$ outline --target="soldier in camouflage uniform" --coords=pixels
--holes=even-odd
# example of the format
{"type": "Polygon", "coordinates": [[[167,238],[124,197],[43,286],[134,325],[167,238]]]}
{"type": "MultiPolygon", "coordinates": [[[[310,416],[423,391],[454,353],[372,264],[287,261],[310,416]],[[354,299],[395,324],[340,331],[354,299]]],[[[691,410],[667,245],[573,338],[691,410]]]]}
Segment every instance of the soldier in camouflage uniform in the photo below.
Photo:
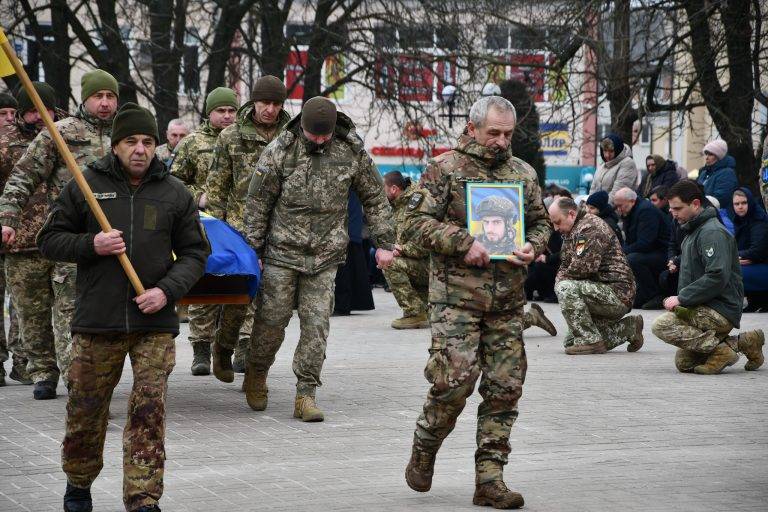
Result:
{"type": "Polygon", "coordinates": [[[431,487],[436,454],[443,441],[452,430],[478,378],[482,375],[479,391],[484,400],[478,408],[476,464],[476,487],[473,504],[515,509],[523,505],[523,496],[508,489],[503,481],[503,467],[507,462],[510,430],[518,414],[517,403],[521,395],[527,367],[523,336],[523,318],[525,267],[545,248],[552,230],[544,206],[535,170],[526,163],[510,154],[509,146],[516,121],[514,106],[499,95],[480,98],[472,107],[467,127],[454,149],[430,160],[421,179],[421,188],[411,196],[407,209],[405,235],[431,251],[431,271],[429,293],[432,342],[424,376],[432,385],[416,425],[411,458],[405,473],[407,483],[414,490],[426,493],[431,487]],[[526,243],[505,261],[491,261],[489,251],[467,231],[466,182],[522,182],[524,187],[526,243]]]}
{"type": "Polygon", "coordinates": [[[177,118],[178,119],[172,119],[168,124],[166,135],[167,143],[158,146],[156,152],[156,156],[169,167],[171,166],[176,153],[175,150],[182,139],[188,135],[190,131],[185,121],[177,118]]]}
{"type": "Polygon", "coordinates": [[[52,213],[37,238],[42,253],[51,259],[77,262],[78,269],[76,310],[72,322],[73,341],[65,435],[62,444],[62,467],[67,477],[64,512],[92,511],[91,486],[103,466],[103,452],[110,400],[123,372],[126,355],[130,357],[134,377],[123,436],[123,503],[128,512],[160,512],[157,503],[163,493],[165,412],[168,378],[175,364],[174,338],[180,331],[173,303],[185,295],[203,274],[209,247],[199,222],[196,205],[183,183],[170,175],[165,164],[153,157],[159,133],[154,117],[148,110],[127,102],[115,116],[111,139],[112,153],[85,167],[83,174],[114,228],[103,233],[75,181],[67,184],[52,207],[52,213]],[[137,296],[115,255],[129,253],[137,275],[147,289],[137,296]]]}
{"type": "MultiPolygon", "coordinates": [[[[253,87],[252,98],[237,111],[237,122],[221,131],[215,146],[213,163],[209,171],[205,189],[208,200],[208,213],[228,223],[239,232],[244,232],[243,219],[245,201],[252,174],[264,149],[277,135],[290,118],[283,108],[287,93],[285,86],[281,80],[273,76],[265,76],[258,79],[253,87]]],[[[234,381],[234,369],[232,365],[232,355],[244,365],[249,338],[241,339],[238,332],[250,316],[252,326],[253,310],[252,305],[222,305],[213,347],[213,373],[222,382],[234,381]]]]}
{"type": "Polygon", "coordinates": [[[430,327],[427,315],[429,276],[429,252],[414,243],[403,238],[406,207],[418,186],[411,183],[410,178],[404,178],[399,171],[391,171],[384,176],[384,187],[393,212],[392,220],[396,231],[397,243],[397,255],[391,266],[384,271],[384,276],[398,304],[403,311],[403,316],[392,321],[391,326],[396,329],[418,329],[430,327]]]}
{"type": "Polygon", "coordinates": [[[509,199],[499,196],[489,196],[481,201],[477,206],[475,213],[476,220],[482,222],[483,232],[476,239],[485,246],[491,255],[498,255],[511,254],[515,247],[516,232],[514,227],[517,217],[514,204],[509,199]]]}
{"type": "Polygon", "coordinates": [[[16,99],[11,94],[5,93],[0,93],[0,128],[15,125],[16,112],[18,105],[16,99]]]}
{"type": "MultiPolygon", "coordinates": [[[[186,184],[200,209],[205,209],[208,203],[205,189],[208,173],[213,163],[216,140],[223,129],[233,124],[236,118],[238,103],[235,92],[229,88],[220,87],[213,90],[206,98],[205,109],[207,120],[177,145],[175,157],[171,166],[171,173],[186,184]]],[[[209,375],[211,368],[211,348],[221,307],[217,305],[190,305],[188,310],[190,334],[188,339],[192,345],[194,353],[191,371],[192,375],[209,375]]]]}
{"type": "MultiPolygon", "coordinates": [[[[53,263],[33,252],[16,255],[9,259],[11,264],[6,269],[12,288],[24,342],[24,352],[28,359],[28,371],[35,384],[33,396],[38,399],[55,398],[58,379],[61,374],[65,381],[69,362],[69,348],[71,344],[70,324],[74,309],[76,266],[70,263],[60,262],[53,263]],[[53,344],[45,334],[52,310],[53,344]],[[29,286],[30,282],[50,283],[46,286],[29,286]]],[[[34,139],[14,168],[0,199],[0,221],[4,243],[13,243],[18,228],[24,230],[24,213],[27,206],[44,185],[48,204],[56,198],[71,176],[48,131],[44,128],[34,139]]],[[[82,103],[74,115],[57,121],[56,125],[78,165],[85,165],[107,154],[110,146],[111,122],[117,107],[118,83],[109,73],[97,69],[84,74],[81,81],[82,103]]],[[[45,218],[49,211],[32,205],[36,217],[45,218]]],[[[37,229],[28,224],[26,229],[37,229]]]]}
{"type": "Polygon", "coordinates": [[[390,221],[391,211],[382,187],[381,178],[348,116],[336,112],[335,104],[324,98],[315,97],[305,103],[301,114],[289,122],[262,153],[248,190],[244,228],[246,238],[260,256],[263,266],[261,290],[258,297],[245,384],[247,402],[253,410],[264,410],[267,405],[267,374],[284,339],[285,329],[291,318],[296,299],[301,333],[293,361],[293,370],[298,380],[294,416],[304,421],[322,421],[324,417],[315,400],[315,388],[321,385],[320,374],[325,355],[330,317],[333,307],[335,278],[338,266],[345,261],[348,241],[347,224],[349,190],[356,191],[367,216],[372,237],[378,248],[376,258],[379,265],[384,268],[391,263],[394,234],[390,221]]]}
{"type": "Polygon", "coordinates": [[[571,355],[604,353],[628,341],[628,352],[635,352],[643,346],[643,316],[624,316],[632,309],[635,293],[635,283],[633,274],[616,236],[608,224],[598,217],[578,207],[571,198],[556,198],[548,210],[554,227],[563,235],[560,266],[556,279],[555,290],[565,319],[569,328],[565,341],[565,353],[571,355]]]}

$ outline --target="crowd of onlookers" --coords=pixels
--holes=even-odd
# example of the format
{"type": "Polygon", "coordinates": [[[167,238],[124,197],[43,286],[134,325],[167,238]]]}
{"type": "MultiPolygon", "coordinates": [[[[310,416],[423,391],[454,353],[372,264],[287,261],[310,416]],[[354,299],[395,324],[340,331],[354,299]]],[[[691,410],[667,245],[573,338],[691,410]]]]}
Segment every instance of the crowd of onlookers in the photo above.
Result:
{"type": "MultiPolygon", "coordinates": [[[[688,172],[675,162],[655,154],[647,156],[645,170],[638,169],[632,157],[631,149],[618,135],[610,135],[600,142],[600,152],[603,162],[596,172],[588,196],[583,202],[589,212],[600,217],[612,228],[620,242],[635,277],[637,289],[634,307],[645,309],[663,309],[663,299],[677,293],[682,237],[680,227],[671,216],[666,195],[669,188],[681,179],[688,177],[688,172]]],[[[722,140],[714,140],[703,147],[704,164],[699,170],[696,179],[706,194],[708,205],[718,210],[720,220],[737,240],[746,298],[745,312],[768,312],[768,218],[763,201],[748,188],[740,186],[735,170],[735,159],[728,154],[727,144],[722,140]]],[[[560,259],[561,236],[555,232],[550,240],[547,251],[531,266],[526,286],[528,300],[535,298],[548,302],[557,302],[553,287],[560,259]]],[[[545,203],[549,204],[556,197],[572,197],[568,190],[553,184],[546,186],[545,203]]]]}

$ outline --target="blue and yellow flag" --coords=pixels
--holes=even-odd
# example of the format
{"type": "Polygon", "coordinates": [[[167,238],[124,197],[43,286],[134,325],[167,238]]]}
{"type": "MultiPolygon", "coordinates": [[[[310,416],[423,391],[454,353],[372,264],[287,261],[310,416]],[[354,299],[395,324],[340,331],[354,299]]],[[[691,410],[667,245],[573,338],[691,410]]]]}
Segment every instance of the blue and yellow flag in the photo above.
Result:
{"type": "MultiPolygon", "coordinates": [[[[6,77],[15,74],[15,72],[11,62],[5,52],[0,50],[0,77],[6,77]]],[[[7,43],[8,40],[2,27],[0,27],[0,44],[7,43]]]]}

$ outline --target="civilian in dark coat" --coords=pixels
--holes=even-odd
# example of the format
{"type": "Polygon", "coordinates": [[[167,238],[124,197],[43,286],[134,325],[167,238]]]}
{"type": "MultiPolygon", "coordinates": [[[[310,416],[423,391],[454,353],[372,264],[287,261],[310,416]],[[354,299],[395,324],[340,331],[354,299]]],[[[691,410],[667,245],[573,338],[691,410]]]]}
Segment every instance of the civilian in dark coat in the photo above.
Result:
{"type": "Polygon", "coordinates": [[[563,241],[561,234],[556,231],[550,237],[545,252],[538,256],[534,262],[529,266],[528,275],[526,279],[525,286],[526,295],[528,300],[533,300],[533,292],[537,290],[540,300],[551,303],[557,303],[557,297],[554,291],[554,286],[556,277],[560,264],[560,253],[563,241]]]}
{"type": "Polygon", "coordinates": [[[729,216],[733,221],[744,282],[745,294],[748,304],[744,311],[751,312],[762,310],[768,311],[768,265],[768,216],[759,203],[748,188],[743,187],[738,189],[734,192],[732,205],[729,211],[729,216]]]}
{"type": "Polygon", "coordinates": [[[644,198],[649,199],[653,190],[657,187],[662,186],[669,188],[680,179],[677,170],[677,165],[674,161],[666,160],[659,155],[649,155],[646,159],[646,167],[648,172],[643,179],[638,190],[638,195],[644,198]]]}
{"type": "Polygon", "coordinates": [[[712,196],[716,198],[722,207],[727,208],[731,201],[733,192],[738,188],[738,180],[735,170],[735,159],[727,153],[727,144],[722,140],[715,140],[704,146],[703,151],[705,159],[705,165],[700,169],[697,180],[704,188],[705,195],[712,196]]]}
{"type": "Polygon", "coordinates": [[[637,193],[627,187],[618,191],[614,197],[615,208],[623,217],[625,236],[625,242],[622,247],[635,276],[637,289],[634,306],[654,309],[663,307],[661,292],[658,282],[660,274],[666,267],[668,246],[670,238],[670,228],[671,220],[646,199],[638,198],[637,193]]]}
{"type": "Polygon", "coordinates": [[[599,191],[590,195],[586,201],[586,205],[588,212],[599,217],[609,225],[621,244],[624,245],[624,237],[619,225],[619,217],[612,206],[609,203],[609,194],[605,191],[599,191]]]}

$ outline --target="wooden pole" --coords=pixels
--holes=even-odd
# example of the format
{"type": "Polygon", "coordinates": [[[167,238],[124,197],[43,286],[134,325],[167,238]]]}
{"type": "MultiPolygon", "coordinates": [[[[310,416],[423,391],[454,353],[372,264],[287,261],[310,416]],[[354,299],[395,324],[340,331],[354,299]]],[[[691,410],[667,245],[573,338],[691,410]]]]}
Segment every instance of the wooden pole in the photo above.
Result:
{"type": "MultiPolygon", "coordinates": [[[[75,160],[48,113],[46,108],[6,37],[0,37],[0,45],[11,63],[22,84],[42,118],[51,135],[54,142],[66,165],[84,196],[90,208],[97,220],[103,232],[109,232],[112,228],[75,160]]],[[[145,290],[127,255],[123,254],[116,255],[137,295],[143,294],[145,290]]]]}

